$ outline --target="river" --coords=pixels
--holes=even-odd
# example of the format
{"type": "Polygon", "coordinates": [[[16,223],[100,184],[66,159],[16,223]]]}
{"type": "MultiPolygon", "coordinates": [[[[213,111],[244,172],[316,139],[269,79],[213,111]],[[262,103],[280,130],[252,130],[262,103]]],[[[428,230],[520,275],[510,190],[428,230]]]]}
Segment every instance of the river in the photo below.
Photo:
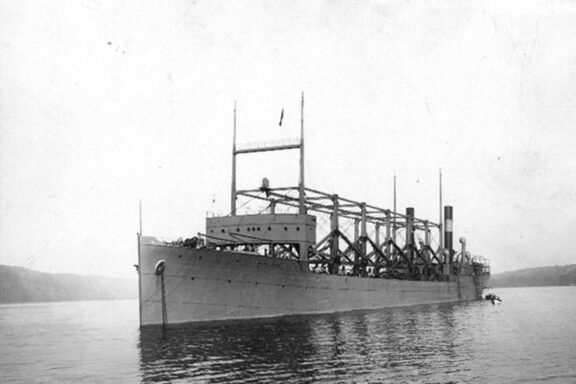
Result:
{"type": "Polygon", "coordinates": [[[576,383],[576,287],[498,288],[495,292],[504,299],[501,305],[493,305],[488,301],[423,306],[324,315],[296,316],[272,319],[220,322],[171,327],[165,331],[158,327],[138,329],[138,304],[136,300],[15,304],[0,305],[0,383],[49,383],[53,382],[96,383],[186,383],[438,383],[576,383]]]}

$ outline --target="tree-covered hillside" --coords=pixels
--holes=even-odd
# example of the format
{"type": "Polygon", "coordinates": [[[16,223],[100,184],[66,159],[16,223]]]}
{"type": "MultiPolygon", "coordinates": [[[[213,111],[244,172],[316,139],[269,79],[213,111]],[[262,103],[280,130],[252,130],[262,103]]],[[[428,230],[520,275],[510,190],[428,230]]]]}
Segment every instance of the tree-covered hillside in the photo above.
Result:
{"type": "Polygon", "coordinates": [[[6,266],[0,265],[0,303],[56,301],[85,300],[116,299],[137,298],[137,280],[95,276],[83,276],[71,274],[52,274],[35,271],[20,267],[6,266]]]}
{"type": "Polygon", "coordinates": [[[512,287],[535,286],[549,286],[576,285],[576,263],[571,265],[547,267],[524,269],[496,274],[491,277],[489,285],[492,287],[512,287]]]}

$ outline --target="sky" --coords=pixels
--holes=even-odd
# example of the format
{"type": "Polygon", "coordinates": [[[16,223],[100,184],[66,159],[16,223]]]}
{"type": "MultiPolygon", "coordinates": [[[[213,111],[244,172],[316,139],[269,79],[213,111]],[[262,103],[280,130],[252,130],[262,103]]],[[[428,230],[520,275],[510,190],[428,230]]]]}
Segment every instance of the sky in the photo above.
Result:
{"type": "MultiPolygon", "coordinates": [[[[454,207],[454,238],[466,237],[468,250],[489,259],[493,273],[525,268],[576,263],[574,239],[576,225],[576,2],[570,1],[272,1],[42,1],[0,0],[0,264],[21,266],[42,271],[136,277],[139,200],[143,201],[143,235],[186,238],[204,231],[206,215],[229,213],[233,108],[236,101],[239,143],[299,137],[301,92],[305,96],[306,186],[386,208],[393,207],[393,177],[397,176],[398,212],[414,206],[417,217],[438,221],[438,170],[443,169],[443,202],[454,207]],[[283,108],[283,126],[277,124],[283,108]]],[[[256,188],[265,175],[273,187],[298,184],[298,154],[276,153],[239,157],[238,188],[256,188]]]]}

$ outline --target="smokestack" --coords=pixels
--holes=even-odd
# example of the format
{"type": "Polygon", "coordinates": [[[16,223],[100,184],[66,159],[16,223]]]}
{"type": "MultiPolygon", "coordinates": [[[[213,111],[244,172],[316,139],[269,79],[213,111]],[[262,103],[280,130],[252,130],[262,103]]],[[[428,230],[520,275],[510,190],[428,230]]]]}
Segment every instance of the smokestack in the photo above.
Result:
{"type": "Polygon", "coordinates": [[[413,250],[409,245],[414,245],[414,222],[415,210],[411,206],[406,209],[406,242],[408,253],[408,259],[412,262],[414,257],[413,250]]]}
{"type": "Polygon", "coordinates": [[[444,248],[450,251],[451,255],[453,248],[453,206],[445,206],[444,209],[444,248]]]}

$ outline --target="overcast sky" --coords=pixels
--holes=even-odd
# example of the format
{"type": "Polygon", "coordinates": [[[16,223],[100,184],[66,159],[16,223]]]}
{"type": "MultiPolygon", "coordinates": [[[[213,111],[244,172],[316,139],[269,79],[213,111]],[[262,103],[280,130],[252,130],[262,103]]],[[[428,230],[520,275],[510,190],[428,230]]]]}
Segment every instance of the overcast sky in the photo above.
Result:
{"type": "MultiPolygon", "coordinates": [[[[0,0],[0,263],[46,271],[135,277],[138,200],[143,199],[145,235],[188,237],[204,231],[206,212],[229,213],[233,101],[238,103],[238,141],[245,142],[298,137],[300,92],[305,92],[306,156],[306,186],[391,209],[394,172],[398,181],[398,211],[412,205],[418,217],[438,221],[438,168],[444,171],[444,203],[454,205],[454,237],[466,236],[469,250],[490,259],[493,272],[541,266],[575,263],[576,207],[576,2],[558,1],[192,1],[40,1],[0,0]],[[282,107],[285,111],[283,127],[277,126],[282,107]]],[[[276,186],[297,184],[298,157],[260,154],[239,161],[239,187],[256,187],[264,175],[276,186]]]]}

